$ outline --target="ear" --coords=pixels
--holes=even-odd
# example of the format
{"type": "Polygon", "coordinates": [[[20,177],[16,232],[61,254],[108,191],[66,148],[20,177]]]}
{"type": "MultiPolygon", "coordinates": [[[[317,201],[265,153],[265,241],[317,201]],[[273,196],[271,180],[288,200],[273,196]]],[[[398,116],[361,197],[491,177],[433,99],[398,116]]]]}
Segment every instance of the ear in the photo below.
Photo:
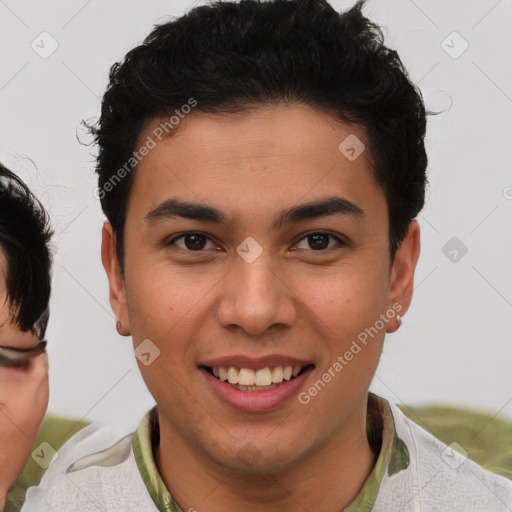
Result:
{"type": "MultiPolygon", "coordinates": [[[[412,300],[414,280],[414,275],[420,252],[420,228],[418,222],[413,219],[409,225],[407,234],[396,252],[391,271],[390,282],[388,296],[388,308],[393,310],[402,317],[407,311],[412,300]]],[[[390,333],[395,332],[399,327],[398,319],[396,322],[388,322],[386,332],[390,333]]]]}
{"type": "Polygon", "coordinates": [[[111,307],[117,319],[121,324],[122,331],[119,334],[129,333],[130,331],[125,284],[122,275],[116,249],[116,235],[110,223],[105,221],[102,230],[102,237],[101,254],[102,262],[106,272],[109,283],[109,299],[111,307]]]}

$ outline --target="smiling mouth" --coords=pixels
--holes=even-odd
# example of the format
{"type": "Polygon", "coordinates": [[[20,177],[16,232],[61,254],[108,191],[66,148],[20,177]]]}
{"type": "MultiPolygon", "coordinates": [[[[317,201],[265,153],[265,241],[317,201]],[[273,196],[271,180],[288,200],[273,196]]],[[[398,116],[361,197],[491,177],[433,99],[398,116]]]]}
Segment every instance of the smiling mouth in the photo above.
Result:
{"type": "Polygon", "coordinates": [[[264,391],[273,389],[300,376],[305,370],[314,366],[312,364],[304,366],[277,366],[258,369],[231,367],[215,367],[203,366],[203,368],[215,378],[229,385],[235,389],[243,391],[264,391]]]}

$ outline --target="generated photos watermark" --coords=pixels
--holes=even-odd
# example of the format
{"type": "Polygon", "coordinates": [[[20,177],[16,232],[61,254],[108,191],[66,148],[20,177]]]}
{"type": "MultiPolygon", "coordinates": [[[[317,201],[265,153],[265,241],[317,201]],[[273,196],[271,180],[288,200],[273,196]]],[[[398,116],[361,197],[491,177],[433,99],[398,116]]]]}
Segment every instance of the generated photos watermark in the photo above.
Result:
{"type": "Polygon", "coordinates": [[[199,103],[193,98],[189,98],[187,103],[183,104],[179,109],[175,109],[175,115],[171,116],[157,126],[138,149],[132,153],[132,155],[102,186],[95,189],[94,194],[96,198],[101,200],[119,184],[149,153],[157,145],[157,141],[161,141],[173,131],[179,124],[192,110],[199,103]]]}
{"type": "Polygon", "coordinates": [[[326,386],[333,379],[364,349],[368,344],[368,342],[381,332],[387,324],[395,318],[402,311],[403,307],[400,303],[394,303],[386,312],[381,314],[378,320],[371,326],[366,328],[358,334],[357,340],[353,340],[348,350],[337,357],[335,362],[324,372],[316,382],[305,391],[299,393],[298,398],[299,403],[305,405],[309,403],[313,397],[317,396],[326,386]]]}

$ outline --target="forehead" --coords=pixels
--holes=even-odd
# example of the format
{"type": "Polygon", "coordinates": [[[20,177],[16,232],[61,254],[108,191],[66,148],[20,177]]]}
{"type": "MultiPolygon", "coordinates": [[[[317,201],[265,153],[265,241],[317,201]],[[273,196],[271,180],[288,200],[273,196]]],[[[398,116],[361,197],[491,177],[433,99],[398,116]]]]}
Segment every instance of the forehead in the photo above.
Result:
{"type": "Polygon", "coordinates": [[[322,113],[304,105],[283,106],[271,105],[246,112],[233,114],[209,114],[193,112],[181,120],[177,130],[161,140],[155,136],[165,119],[153,119],[141,134],[138,146],[153,146],[137,165],[130,201],[138,208],[143,203],[146,211],[172,195],[217,206],[225,211],[230,210],[234,219],[243,213],[248,216],[272,209],[273,214],[285,205],[335,195],[342,195],[353,203],[370,203],[369,208],[382,207],[383,195],[374,178],[369,147],[365,130],[360,126],[341,122],[328,114],[322,113]],[[350,160],[344,151],[347,144],[360,154],[350,160]]]}

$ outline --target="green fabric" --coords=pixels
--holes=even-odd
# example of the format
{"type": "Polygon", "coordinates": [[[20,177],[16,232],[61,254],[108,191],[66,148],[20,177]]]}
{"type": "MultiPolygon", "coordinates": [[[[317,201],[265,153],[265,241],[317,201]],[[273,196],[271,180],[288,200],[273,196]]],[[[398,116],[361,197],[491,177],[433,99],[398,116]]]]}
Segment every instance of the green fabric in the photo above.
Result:
{"type": "Polygon", "coordinates": [[[387,402],[383,399],[369,392],[367,420],[367,435],[371,445],[379,450],[379,455],[373,469],[367,478],[359,493],[349,506],[345,508],[343,512],[369,512],[373,509],[382,480],[386,471],[393,474],[407,468],[409,464],[409,456],[407,448],[401,439],[397,436],[391,411],[387,402]],[[379,441],[377,446],[375,440],[379,441]]]}
{"type": "MultiPolygon", "coordinates": [[[[44,420],[41,427],[35,444],[34,449],[38,447],[42,442],[46,442],[56,451],[60,449],[66,441],[83,428],[89,424],[89,422],[47,415],[44,420]]],[[[7,496],[7,500],[5,512],[18,512],[21,508],[24,501],[27,488],[38,485],[45,471],[31,456],[25,466],[20,476],[10,490],[7,496]]]]}
{"type": "Polygon", "coordinates": [[[416,406],[415,407],[400,405],[401,410],[416,423],[447,445],[456,442],[467,452],[469,458],[487,470],[505,477],[512,479],[512,424],[510,420],[482,412],[440,405],[416,406]]]}
{"type": "Polygon", "coordinates": [[[154,454],[154,449],[159,443],[159,433],[157,409],[155,405],[145,416],[139,425],[133,439],[133,446],[135,459],[139,470],[150,495],[159,511],[170,512],[184,512],[172,498],[163,481],[155,463],[154,454]]]}

